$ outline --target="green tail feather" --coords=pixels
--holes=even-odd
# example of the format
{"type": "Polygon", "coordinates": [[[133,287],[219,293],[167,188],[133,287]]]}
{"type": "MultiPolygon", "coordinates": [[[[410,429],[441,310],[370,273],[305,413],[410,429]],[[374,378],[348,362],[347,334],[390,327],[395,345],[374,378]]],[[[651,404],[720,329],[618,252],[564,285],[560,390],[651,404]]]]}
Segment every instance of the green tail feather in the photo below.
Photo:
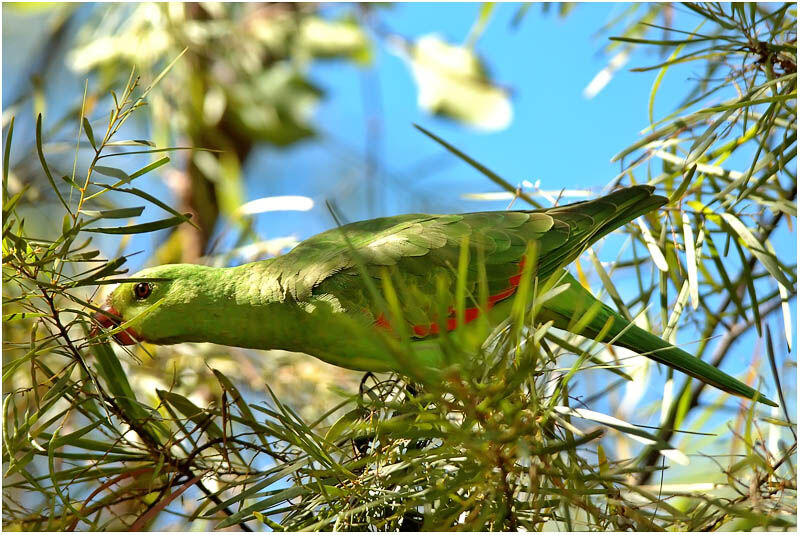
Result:
{"type": "Polygon", "coordinates": [[[617,208],[617,215],[600,228],[592,237],[592,242],[596,241],[627,223],[662,206],[668,202],[668,198],[657,195],[652,195],[654,188],[651,186],[634,186],[611,194],[604,198],[613,202],[617,201],[614,195],[620,195],[621,201],[617,208]],[[631,197],[630,195],[622,197],[621,193],[628,193],[632,190],[639,192],[638,196],[631,197]]]}
{"type": "MultiPolygon", "coordinates": [[[[684,373],[728,393],[755,400],[770,406],[778,406],[759,392],[713,366],[654,335],[628,322],[609,307],[601,303],[594,308],[595,313],[581,333],[588,337],[595,338],[603,329],[611,317],[613,324],[601,341],[624,347],[684,373]]],[[[574,332],[575,325],[594,303],[600,303],[568,273],[561,283],[569,283],[571,287],[543,305],[543,319],[553,320],[556,327],[574,332]]]]}

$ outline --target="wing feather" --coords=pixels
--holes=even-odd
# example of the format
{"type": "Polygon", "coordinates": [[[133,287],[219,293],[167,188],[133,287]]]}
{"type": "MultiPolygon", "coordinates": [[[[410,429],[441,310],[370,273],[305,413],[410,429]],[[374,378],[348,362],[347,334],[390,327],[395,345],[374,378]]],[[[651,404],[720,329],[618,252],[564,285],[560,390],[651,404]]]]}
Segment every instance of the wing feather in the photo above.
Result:
{"type": "Polygon", "coordinates": [[[463,238],[469,237],[468,292],[477,296],[478,274],[477,258],[483,257],[490,295],[510,296],[515,288],[514,277],[520,273],[520,263],[529,242],[537,242],[539,252],[537,269],[539,277],[545,277],[572,261],[596,240],[629,221],[663,204],[667,199],[652,194],[653,187],[635,186],[617,191],[599,199],[535,211],[478,212],[454,215],[413,214],[362,221],[326,231],[303,242],[287,254],[272,261],[263,275],[274,285],[270,295],[278,294],[280,299],[302,301],[314,295],[331,293],[347,308],[373,310],[358,269],[359,261],[372,277],[379,278],[388,267],[409,293],[403,301],[408,321],[414,322],[429,317],[435,307],[436,277],[446,277],[452,299],[455,294],[455,271],[463,238]]]}

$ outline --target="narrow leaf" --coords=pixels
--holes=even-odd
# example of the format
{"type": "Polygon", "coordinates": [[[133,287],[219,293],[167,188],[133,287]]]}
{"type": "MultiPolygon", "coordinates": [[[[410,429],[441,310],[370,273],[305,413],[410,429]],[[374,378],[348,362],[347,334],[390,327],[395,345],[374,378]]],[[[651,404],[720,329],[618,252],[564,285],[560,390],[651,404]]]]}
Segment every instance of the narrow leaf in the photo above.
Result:
{"type": "MultiPolygon", "coordinates": [[[[787,289],[782,284],[778,284],[778,287],[781,300],[781,304],[784,327],[784,333],[788,351],[791,352],[792,348],[792,325],[791,312],[789,304],[789,295],[787,289]]],[[[769,240],[765,240],[764,244],[768,250],[773,256],[777,256],[773,247],[769,240]]]]}
{"type": "Polygon", "coordinates": [[[674,306],[667,325],[664,331],[662,338],[667,339],[671,343],[675,344],[675,338],[674,334],[684,307],[689,296],[689,285],[688,281],[684,281],[674,306]]]}
{"type": "Polygon", "coordinates": [[[154,142],[147,140],[136,139],[132,140],[125,140],[115,141],[109,142],[104,145],[108,146],[144,146],[157,147],[154,142]]]}
{"type": "Polygon", "coordinates": [[[759,303],[752,276],[752,272],[749,268],[747,259],[743,249],[738,240],[734,239],[732,241],[739,255],[743,267],[742,274],[745,280],[748,293],[750,300],[750,305],[753,312],[753,317],[756,329],[758,333],[759,337],[763,336],[762,331],[762,325],[759,307],[759,303]]]}
{"type": "Polygon", "coordinates": [[[42,168],[59,200],[66,210],[71,213],[69,207],[58,188],[49,169],[43,152],[42,143],[42,116],[40,113],[37,117],[36,130],[36,143],[37,151],[42,168]]]}
{"type": "Polygon", "coordinates": [[[521,191],[495,173],[473,159],[441,138],[421,126],[414,124],[414,127],[469,164],[484,175],[507,191],[512,193],[534,206],[542,209],[542,205],[536,201],[527,194],[521,191]]]}
{"type": "Polygon", "coordinates": [[[151,222],[123,227],[102,227],[82,229],[86,232],[93,232],[107,234],[134,234],[151,232],[175,226],[189,220],[191,214],[187,213],[182,216],[177,216],[151,222]]]}
{"type": "Polygon", "coordinates": [[[674,204],[681,199],[688,188],[695,173],[697,169],[697,165],[695,163],[688,171],[684,176],[682,181],[677,188],[669,198],[669,204],[674,204]]]}
{"type": "Polygon", "coordinates": [[[665,258],[657,243],[647,227],[642,220],[642,218],[637,218],[637,223],[642,233],[644,241],[657,268],[663,272],[667,272],[669,269],[665,258]]]}
{"type": "Polygon", "coordinates": [[[87,137],[93,149],[97,150],[97,148],[92,128],[90,122],[87,117],[83,117],[83,127],[87,137]]]}
{"type": "Polygon", "coordinates": [[[144,191],[137,188],[118,188],[115,186],[104,186],[111,190],[113,190],[128,193],[146,200],[158,206],[168,212],[183,220],[196,228],[200,228],[189,218],[190,214],[182,214],[164,202],[144,191]]]}
{"type": "Polygon", "coordinates": [[[105,166],[95,165],[93,169],[96,172],[103,175],[112,177],[117,178],[121,180],[128,181],[130,180],[130,176],[125,172],[117,168],[109,167],[105,166]]]}
{"type": "Polygon", "coordinates": [[[633,319],[628,309],[623,300],[620,296],[611,278],[594,252],[591,248],[588,249],[589,256],[597,274],[599,275],[605,289],[621,313],[629,322],[633,319]]]}
{"type": "Polygon", "coordinates": [[[131,207],[107,210],[102,210],[98,211],[92,210],[81,210],[78,212],[91,217],[111,219],[124,219],[134,217],[138,217],[143,211],[145,207],[143,205],[139,207],[131,207]]]}
{"type": "MultiPolygon", "coordinates": [[[[696,245],[694,239],[691,223],[686,213],[682,213],[682,217],[684,241],[689,289],[693,309],[697,310],[699,303],[699,293],[697,275],[697,262],[696,245]]],[[[699,243],[702,238],[702,229],[701,234],[698,240],[699,243]]]]}
{"type": "Polygon", "coordinates": [[[158,397],[167,402],[175,408],[182,414],[199,427],[202,427],[210,438],[218,438],[222,436],[222,430],[214,421],[211,414],[198,407],[187,398],[177,393],[161,390],[157,390],[158,397]]]}
{"type": "Polygon", "coordinates": [[[16,117],[12,116],[10,122],[5,144],[4,151],[2,186],[3,191],[2,193],[4,206],[7,200],[8,190],[8,183],[10,154],[15,118],[16,117]]]}
{"type": "MultiPolygon", "coordinates": [[[[791,422],[791,420],[788,409],[780,382],[780,378],[773,346],[771,332],[768,324],[766,327],[766,342],[768,357],[772,374],[776,385],[777,391],[785,417],[787,422],[791,422]]],[[[789,427],[796,440],[797,436],[793,426],[789,427]]]]}
{"type": "Polygon", "coordinates": [[[597,422],[617,430],[627,435],[631,438],[643,444],[656,447],[662,455],[684,466],[689,465],[689,458],[679,450],[675,449],[665,441],[629,423],[614,417],[586,409],[572,408],[564,406],[555,406],[554,409],[558,414],[570,416],[597,422]]]}
{"type": "Polygon", "coordinates": [[[72,187],[77,189],[81,189],[81,186],[75,182],[72,178],[67,175],[62,175],[61,177],[63,181],[70,185],[72,187]]]}
{"type": "Polygon", "coordinates": [[[132,180],[164,165],[170,161],[170,157],[164,157],[152,163],[129,175],[129,179],[132,180]]]}
{"type": "Polygon", "coordinates": [[[720,215],[730,226],[742,240],[751,252],[762,264],[778,283],[783,285],[787,291],[791,291],[793,285],[786,276],[778,263],[777,259],[774,254],[770,253],[766,248],[737,217],[727,212],[720,215]]]}

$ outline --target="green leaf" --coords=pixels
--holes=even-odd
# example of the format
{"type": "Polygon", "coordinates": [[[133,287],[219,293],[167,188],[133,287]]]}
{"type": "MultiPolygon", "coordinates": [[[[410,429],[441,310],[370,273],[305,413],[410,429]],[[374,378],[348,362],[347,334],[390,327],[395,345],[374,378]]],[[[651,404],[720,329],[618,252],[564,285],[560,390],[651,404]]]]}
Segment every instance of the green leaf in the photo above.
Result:
{"type": "Polygon", "coordinates": [[[61,177],[63,181],[70,185],[72,187],[76,189],[81,189],[81,186],[75,182],[72,178],[67,175],[62,175],[61,177]]]}
{"type": "Polygon", "coordinates": [[[712,260],[716,266],[722,280],[722,285],[733,302],[739,315],[743,321],[747,321],[747,315],[738,294],[738,292],[731,281],[726,269],[713,240],[709,239],[706,243],[708,245],[712,260]]]}
{"type": "Polygon", "coordinates": [[[109,423],[104,420],[97,420],[82,428],[69,434],[60,436],[55,440],[53,440],[53,447],[58,448],[65,446],[71,446],[75,444],[79,438],[100,426],[109,423]]]}
{"type": "Polygon", "coordinates": [[[747,259],[743,249],[738,240],[734,239],[733,242],[734,246],[738,253],[742,264],[742,276],[745,278],[746,286],[750,299],[750,305],[753,312],[754,323],[759,336],[760,338],[762,335],[762,322],[759,307],[759,302],[755,288],[751,270],[749,268],[747,259]]]}
{"type": "Polygon", "coordinates": [[[198,407],[187,398],[177,393],[158,389],[156,392],[160,399],[168,403],[176,409],[196,425],[202,428],[209,437],[213,439],[222,437],[222,430],[214,421],[212,415],[198,407]]]}
{"type": "Polygon", "coordinates": [[[142,102],[152,90],[174,66],[189,49],[189,47],[185,47],[163,70],[159,73],[153,81],[143,92],[137,103],[142,102]]]}
{"type": "Polygon", "coordinates": [[[710,40],[711,38],[688,39],[680,40],[658,40],[634,38],[622,37],[611,37],[610,40],[613,41],[641,44],[648,44],[664,46],[674,46],[698,43],[699,42],[704,42],[710,40]]]}
{"type": "Polygon", "coordinates": [[[22,190],[9,199],[5,200],[2,208],[3,218],[4,224],[10,213],[11,213],[18,202],[22,197],[22,196],[28,189],[30,185],[26,185],[22,190]]]}
{"type": "Polygon", "coordinates": [[[118,188],[114,186],[104,186],[111,190],[118,191],[131,194],[146,200],[158,206],[168,212],[173,214],[177,217],[188,223],[196,228],[200,228],[189,218],[190,214],[182,214],[164,202],[144,191],[136,188],[118,188]]]}
{"type": "Polygon", "coordinates": [[[80,210],[80,213],[94,218],[117,219],[125,219],[140,216],[145,209],[144,205],[139,207],[131,207],[107,210],[102,210],[98,211],[92,210],[80,210]]]}
{"type": "Polygon", "coordinates": [[[258,483],[238,493],[232,497],[216,505],[207,511],[204,516],[207,518],[212,518],[225,508],[237,503],[243,504],[244,500],[252,498],[258,492],[286,478],[311,462],[309,458],[301,458],[301,459],[281,466],[277,466],[273,468],[268,472],[269,476],[260,478],[258,483]]]}
{"type": "Polygon", "coordinates": [[[134,139],[132,140],[124,140],[107,142],[104,146],[144,146],[157,147],[152,141],[140,139],[134,139]]]}
{"type": "Polygon", "coordinates": [[[95,272],[88,276],[71,283],[69,287],[78,287],[88,285],[95,284],[98,279],[114,274],[118,274],[117,269],[127,261],[127,257],[121,256],[101,265],[95,272]]]}
{"type": "Polygon", "coordinates": [[[129,178],[132,180],[164,165],[170,161],[170,157],[164,157],[156,161],[129,175],[129,178]]]}
{"type": "Polygon", "coordinates": [[[93,259],[100,255],[100,250],[92,250],[68,256],[65,260],[67,261],[78,262],[85,262],[93,259]]]}
{"type": "Polygon", "coordinates": [[[61,203],[68,212],[71,213],[69,207],[58,188],[49,169],[43,152],[42,143],[42,115],[38,113],[36,125],[36,143],[37,151],[42,168],[51,185],[52,188],[61,203]]]}
{"type": "MultiPolygon", "coordinates": [[[[233,397],[233,401],[238,408],[242,416],[247,420],[255,422],[256,421],[255,417],[240,392],[228,378],[223,373],[216,369],[212,369],[212,371],[222,386],[226,391],[230,392],[233,397]]],[[[263,447],[269,450],[270,448],[267,438],[261,433],[257,433],[263,447]]]]}
{"type": "Polygon", "coordinates": [[[793,292],[793,285],[784,273],[777,260],[774,254],[767,250],[765,245],[759,241],[741,221],[737,217],[732,214],[726,212],[721,214],[721,216],[741,239],[750,251],[762,264],[765,268],[776,281],[784,286],[787,291],[793,292]]]}
{"type": "MultiPolygon", "coordinates": [[[[654,122],[653,115],[654,101],[662,80],[667,71],[669,62],[676,59],[685,45],[685,44],[678,45],[670,56],[667,64],[662,67],[657,75],[652,87],[649,99],[648,108],[648,117],[651,124],[654,122]]],[[[707,21],[703,20],[695,29],[693,33],[697,32],[703,25],[707,21]]]]}
{"type": "Polygon", "coordinates": [[[759,99],[744,100],[744,101],[707,108],[704,111],[712,113],[715,112],[721,112],[738,109],[744,107],[752,107],[760,104],[786,102],[784,101],[796,100],[797,96],[796,91],[785,95],[777,95],[773,97],[767,97],[759,99]]]}
{"type": "Polygon", "coordinates": [[[15,117],[13,115],[10,121],[4,149],[3,173],[2,182],[3,207],[5,212],[6,207],[5,206],[8,200],[8,181],[10,161],[10,152],[14,126],[15,117]]]}
{"type": "Polygon", "coordinates": [[[611,278],[594,252],[590,247],[589,249],[589,256],[596,273],[597,273],[600,278],[604,288],[607,292],[621,313],[628,321],[632,321],[632,317],[629,310],[620,296],[611,278]]]}
{"type": "Polygon", "coordinates": [[[566,440],[560,440],[548,441],[539,448],[534,449],[531,453],[533,455],[550,455],[562,452],[574,451],[578,447],[598,439],[604,435],[605,431],[601,429],[596,429],[578,438],[573,438],[566,440]]]}
{"type": "Polygon", "coordinates": [[[697,274],[697,260],[704,234],[702,230],[698,238],[697,243],[695,243],[691,223],[686,213],[682,213],[682,219],[684,242],[686,256],[687,274],[693,310],[697,310],[699,303],[699,292],[697,274]]]}
{"type": "Polygon", "coordinates": [[[234,514],[228,517],[216,525],[214,529],[223,529],[234,525],[244,520],[254,512],[265,510],[274,505],[284,501],[291,500],[309,492],[308,490],[300,486],[294,486],[287,489],[275,492],[271,497],[260,501],[253,505],[241,509],[234,514]]]}
{"type": "Polygon", "coordinates": [[[99,374],[105,382],[112,396],[123,413],[131,422],[138,423],[143,432],[150,434],[151,438],[157,439],[157,435],[154,431],[159,427],[152,422],[153,415],[138,402],[135,394],[128,381],[128,377],[110,346],[107,342],[99,342],[91,346],[95,356],[99,374]]]}
{"type": "Polygon", "coordinates": [[[683,180],[669,198],[669,204],[671,205],[676,203],[680,201],[688,188],[695,173],[697,169],[697,164],[694,164],[684,175],[683,180]]]}
{"type": "Polygon", "coordinates": [[[358,408],[350,411],[341,416],[328,430],[325,436],[325,442],[335,443],[348,431],[353,430],[353,424],[362,418],[364,411],[363,409],[358,408]]]}
{"type": "Polygon", "coordinates": [[[117,168],[110,167],[104,166],[96,165],[92,168],[97,173],[119,179],[126,182],[131,180],[131,177],[125,172],[117,168]]]}
{"type": "MultiPolygon", "coordinates": [[[[787,422],[791,422],[792,421],[789,414],[782,387],[780,381],[780,373],[779,375],[772,339],[771,332],[767,324],[766,329],[767,338],[766,343],[768,360],[770,364],[770,368],[772,373],[773,379],[775,383],[782,409],[787,422]]],[[[797,437],[794,427],[790,427],[790,428],[796,440],[797,437]]]]}
{"type": "Polygon", "coordinates": [[[191,214],[187,213],[181,216],[177,216],[151,222],[123,227],[106,227],[86,228],[82,231],[108,234],[131,234],[146,233],[176,226],[184,222],[189,221],[191,214]]]}
{"type": "Polygon", "coordinates": [[[87,137],[93,149],[97,150],[96,142],[95,141],[92,127],[87,117],[83,117],[83,127],[87,137]]]}
{"type": "Polygon", "coordinates": [[[114,152],[106,154],[101,154],[98,158],[98,160],[106,158],[119,157],[143,154],[156,154],[166,152],[170,152],[182,150],[187,151],[199,151],[216,153],[223,152],[219,150],[205,149],[187,146],[185,147],[175,147],[157,148],[145,150],[132,151],[118,152],[114,152]]]}

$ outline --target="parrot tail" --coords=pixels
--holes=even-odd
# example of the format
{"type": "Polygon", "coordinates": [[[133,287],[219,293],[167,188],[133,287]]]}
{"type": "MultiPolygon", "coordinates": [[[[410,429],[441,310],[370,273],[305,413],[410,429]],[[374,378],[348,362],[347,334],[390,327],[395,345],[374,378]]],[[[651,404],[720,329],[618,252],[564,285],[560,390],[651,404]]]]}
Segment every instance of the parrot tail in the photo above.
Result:
{"type": "Polygon", "coordinates": [[[560,248],[541,260],[539,268],[549,273],[574,261],[585,249],[611,232],[642,215],[652,211],[668,202],[667,198],[653,194],[654,187],[646,185],[639,185],[617,190],[597,199],[570,204],[544,210],[548,214],[557,216],[559,220],[570,225],[570,238],[571,246],[560,248]]]}
{"type": "Polygon", "coordinates": [[[759,392],[704,361],[629,322],[612,309],[596,299],[573,277],[567,273],[561,283],[568,283],[570,288],[543,304],[542,319],[553,320],[556,327],[573,332],[577,332],[589,338],[596,338],[602,332],[606,332],[600,341],[623,347],[677,370],[728,393],[740,396],[772,406],[779,406],[759,392]]]}

